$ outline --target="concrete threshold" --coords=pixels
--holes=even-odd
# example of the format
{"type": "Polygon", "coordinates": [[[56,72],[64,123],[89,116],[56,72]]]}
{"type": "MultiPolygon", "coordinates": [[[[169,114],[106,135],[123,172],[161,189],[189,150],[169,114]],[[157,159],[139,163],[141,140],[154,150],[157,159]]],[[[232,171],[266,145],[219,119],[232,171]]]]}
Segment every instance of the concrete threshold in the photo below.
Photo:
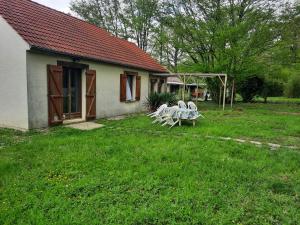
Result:
{"type": "Polygon", "coordinates": [[[85,122],[85,119],[79,118],[74,119],[64,120],[63,123],[65,125],[79,123],[85,122]]]}
{"type": "Polygon", "coordinates": [[[65,126],[67,127],[75,129],[84,130],[91,130],[103,127],[104,126],[103,124],[99,124],[94,122],[83,122],[81,123],[75,123],[67,125],[65,126]]]}

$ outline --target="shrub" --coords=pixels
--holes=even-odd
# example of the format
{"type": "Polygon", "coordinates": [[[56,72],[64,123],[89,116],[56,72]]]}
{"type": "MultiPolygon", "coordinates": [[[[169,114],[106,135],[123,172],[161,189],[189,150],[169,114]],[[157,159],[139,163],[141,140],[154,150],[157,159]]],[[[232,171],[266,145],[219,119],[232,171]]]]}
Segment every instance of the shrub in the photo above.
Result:
{"type": "Polygon", "coordinates": [[[152,111],[156,110],[160,105],[165,104],[172,105],[176,103],[176,95],[171,93],[151,93],[147,98],[145,103],[146,107],[150,109],[152,111]]]}
{"type": "Polygon", "coordinates": [[[267,102],[267,98],[270,97],[278,97],[283,96],[284,89],[284,85],[281,81],[272,79],[265,79],[263,83],[263,86],[261,92],[258,94],[262,97],[263,97],[265,102],[267,102]]]}
{"type": "Polygon", "coordinates": [[[219,80],[220,79],[216,77],[214,78],[208,78],[206,79],[207,87],[210,93],[211,97],[214,102],[218,103],[219,99],[220,85],[221,85],[219,80]]]}
{"type": "Polygon", "coordinates": [[[299,98],[300,96],[300,76],[293,76],[288,82],[285,87],[285,94],[287,97],[294,98],[299,98]]]}
{"type": "Polygon", "coordinates": [[[242,96],[243,100],[243,102],[248,102],[252,101],[252,99],[262,91],[264,83],[264,80],[258,76],[249,76],[239,81],[237,87],[238,93],[242,96]]]}

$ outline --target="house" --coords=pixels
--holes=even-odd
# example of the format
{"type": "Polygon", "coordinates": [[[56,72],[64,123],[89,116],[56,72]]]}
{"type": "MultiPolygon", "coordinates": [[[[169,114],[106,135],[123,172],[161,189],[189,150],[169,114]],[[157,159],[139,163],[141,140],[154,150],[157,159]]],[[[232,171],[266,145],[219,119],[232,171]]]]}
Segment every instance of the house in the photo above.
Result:
{"type": "Polygon", "coordinates": [[[150,93],[163,93],[167,92],[167,78],[165,77],[155,75],[151,75],[150,78],[150,93]]]}
{"type": "MultiPolygon", "coordinates": [[[[205,95],[207,91],[206,84],[204,83],[198,83],[198,85],[195,83],[187,83],[186,86],[186,90],[188,93],[189,98],[199,98],[204,100],[205,99],[205,95]]],[[[177,77],[168,77],[166,81],[166,91],[181,96],[182,94],[183,89],[184,85],[184,82],[177,77]]]]}
{"type": "MultiPolygon", "coordinates": [[[[176,94],[179,98],[182,98],[182,94],[184,86],[184,82],[178,77],[174,76],[158,76],[158,74],[154,75],[152,74],[150,77],[150,93],[166,93],[164,92],[176,94]]],[[[207,88],[205,83],[198,83],[198,85],[195,83],[187,83],[185,89],[190,99],[200,99],[205,100],[205,96],[207,92],[207,88]]]]}
{"type": "Polygon", "coordinates": [[[116,37],[102,29],[84,21],[29,0],[0,0],[0,86],[0,126],[25,129],[46,127],[51,125],[60,124],[74,119],[79,120],[87,120],[143,111],[144,101],[150,91],[150,77],[152,73],[163,73],[167,70],[134,44],[116,37]]]}

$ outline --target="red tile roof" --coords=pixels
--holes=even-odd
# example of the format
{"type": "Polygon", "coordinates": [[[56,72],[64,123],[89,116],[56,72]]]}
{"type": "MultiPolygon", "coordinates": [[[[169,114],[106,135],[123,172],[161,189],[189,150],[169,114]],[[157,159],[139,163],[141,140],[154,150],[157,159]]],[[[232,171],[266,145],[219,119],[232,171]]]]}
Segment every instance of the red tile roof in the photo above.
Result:
{"type": "Polygon", "coordinates": [[[63,54],[94,60],[136,68],[144,69],[148,71],[159,72],[167,72],[156,60],[132,43],[114,36],[103,29],[74,17],[39,4],[29,0],[0,0],[0,14],[19,34],[31,47],[63,54]]]}

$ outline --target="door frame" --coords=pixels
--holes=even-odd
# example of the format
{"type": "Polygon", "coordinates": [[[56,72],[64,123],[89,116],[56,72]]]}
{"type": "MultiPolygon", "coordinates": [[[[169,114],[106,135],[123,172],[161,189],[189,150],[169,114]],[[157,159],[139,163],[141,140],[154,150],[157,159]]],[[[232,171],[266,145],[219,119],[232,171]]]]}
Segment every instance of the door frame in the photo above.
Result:
{"type": "MultiPolygon", "coordinates": [[[[83,91],[83,84],[82,80],[84,77],[84,71],[88,70],[90,65],[77,62],[74,61],[77,59],[73,59],[73,62],[67,61],[58,60],[57,63],[58,66],[60,66],[68,68],[81,69],[80,87],[80,106],[79,104],[80,109],[80,113],[78,112],[69,114],[69,118],[64,118],[64,120],[69,120],[77,118],[82,118],[83,114],[83,95],[82,97],[83,91]]],[[[63,115],[65,115],[64,113],[63,115]]]]}

